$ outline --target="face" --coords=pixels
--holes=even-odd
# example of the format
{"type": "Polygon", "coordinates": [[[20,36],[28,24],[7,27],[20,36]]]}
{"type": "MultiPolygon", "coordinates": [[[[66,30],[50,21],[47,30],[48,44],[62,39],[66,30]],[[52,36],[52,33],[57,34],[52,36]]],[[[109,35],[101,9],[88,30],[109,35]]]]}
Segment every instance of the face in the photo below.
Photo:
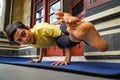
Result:
{"type": "Polygon", "coordinates": [[[29,31],[31,30],[24,29],[20,29],[18,27],[15,33],[13,39],[14,37],[14,41],[20,44],[31,44],[35,43],[35,39],[34,35],[29,31]]]}

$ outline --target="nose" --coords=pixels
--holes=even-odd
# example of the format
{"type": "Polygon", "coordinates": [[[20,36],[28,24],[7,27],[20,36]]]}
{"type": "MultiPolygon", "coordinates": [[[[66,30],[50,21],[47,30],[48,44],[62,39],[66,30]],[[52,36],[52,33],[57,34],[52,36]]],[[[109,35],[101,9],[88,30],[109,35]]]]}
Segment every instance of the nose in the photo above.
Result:
{"type": "Polygon", "coordinates": [[[27,38],[23,37],[25,38],[22,38],[21,44],[26,44],[27,42],[27,38]]]}

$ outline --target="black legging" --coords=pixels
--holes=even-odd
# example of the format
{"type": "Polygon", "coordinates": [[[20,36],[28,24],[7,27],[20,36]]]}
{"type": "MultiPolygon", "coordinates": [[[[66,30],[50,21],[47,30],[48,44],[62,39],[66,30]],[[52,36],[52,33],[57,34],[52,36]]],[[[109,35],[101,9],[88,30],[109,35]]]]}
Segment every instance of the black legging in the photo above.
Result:
{"type": "Polygon", "coordinates": [[[63,22],[60,26],[61,31],[66,35],[63,35],[59,36],[56,40],[56,44],[57,44],[59,48],[64,48],[62,49],[66,48],[70,48],[75,46],[80,43],[78,42],[74,42],[70,40],[68,31],[67,30],[66,24],[64,23],[63,22]]]}

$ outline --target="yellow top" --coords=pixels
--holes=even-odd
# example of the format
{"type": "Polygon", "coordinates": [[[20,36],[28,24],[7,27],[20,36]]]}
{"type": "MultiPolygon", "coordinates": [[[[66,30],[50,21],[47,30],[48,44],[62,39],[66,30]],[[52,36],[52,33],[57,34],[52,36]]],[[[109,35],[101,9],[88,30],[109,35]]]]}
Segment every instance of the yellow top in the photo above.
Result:
{"type": "Polygon", "coordinates": [[[61,35],[60,25],[54,25],[50,24],[43,22],[45,23],[37,23],[31,30],[31,31],[35,36],[36,40],[36,44],[31,44],[31,46],[38,48],[47,48],[47,47],[56,45],[56,38],[61,35]]]}

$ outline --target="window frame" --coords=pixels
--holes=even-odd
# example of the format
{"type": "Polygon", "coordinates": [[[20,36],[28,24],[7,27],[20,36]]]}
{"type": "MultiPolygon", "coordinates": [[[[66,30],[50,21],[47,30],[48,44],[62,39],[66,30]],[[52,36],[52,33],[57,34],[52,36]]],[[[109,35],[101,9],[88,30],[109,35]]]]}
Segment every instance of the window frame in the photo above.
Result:
{"type": "MultiPolygon", "coordinates": [[[[84,1],[86,0],[83,0],[83,11],[79,12],[77,15],[73,15],[79,17],[81,19],[86,16],[85,15],[86,10],[84,1]]],[[[73,14],[73,10],[72,9],[76,7],[81,1],[82,3],[82,0],[77,1],[74,5],[73,2],[73,0],[70,0],[70,3],[71,7],[70,5],[71,14],[73,14]]]]}
{"type": "Polygon", "coordinates": [[[63,10],[63,8],[61,4],[62,4],[62,0],[56,0],[51,3],[49,1],[49,9],[48,12],[49,10],[48,15],[49,15],[48,18],[48,22],[52,24],[55,24],[56,22],[56,21],[51,23],[50,20],[50,16],[54,15],[56,13],[52,12],[54,13],[50,13],[50,9],[51,11],[50,7],[57,3],[58,2],[60,2],[60,10],[63,10]]]}
{"type": "MultiPolygon", "coordinates": [[[[36,0],[32,0],[32,7],[33,5],[32,10],[31,14],[32,13],[31,15],[32,17],[31,21],[32,19],[31,23],[33,23],[30,25],[34,26],[36,20],[40,20],[38,19],[43,18],[43,21],[46,22],[50,23],[50,16],[56,14],[54,13],[50,13],[50,7],[54,5],[56,3],[60,1],[60,10],[63,10],[62,5],[63,0],[54,0],[51,4],[50,1],[51,0],[40,0],[36,2],[36,0]],[[44,15],[41,17],[37,19],[34,17],[36,17],[35,14],[37,12],[36,7],[38,3],[42,2],[43,1],[43,6],[41,7],[42,8],[38,10],[44,9],[44,15]]],[[[55,23],[54,21],[53,24],[55,23]]]]}
{"type": "MultiPolygon", "coordinates": [[[[47,0],[43,0],[35,1],[37,0],[32,0],[32,4],[30,5],[32,5],[31,9],[33,9],[31,11],[32,15],[31,13],[32,18],[31,16],[32,20],[31,18],[32,22],[31,20],[32,25],[31,23],[32,27],[33,27],[37,20],[42,19],[42,17],[44,22],[45,20],[44,16],[45,17],[44,15],[40,17],[37,19],[36,18],[36,13],[43,9],[44,9],[45,5],[44,7],[45,4],[43,4],[43,6],[37,10],[36,8],[37,4],[41,3],[42,1],[43,3],[47,0]]],[[[45,10],[44,13],[45,15],[45,10]]]]}

